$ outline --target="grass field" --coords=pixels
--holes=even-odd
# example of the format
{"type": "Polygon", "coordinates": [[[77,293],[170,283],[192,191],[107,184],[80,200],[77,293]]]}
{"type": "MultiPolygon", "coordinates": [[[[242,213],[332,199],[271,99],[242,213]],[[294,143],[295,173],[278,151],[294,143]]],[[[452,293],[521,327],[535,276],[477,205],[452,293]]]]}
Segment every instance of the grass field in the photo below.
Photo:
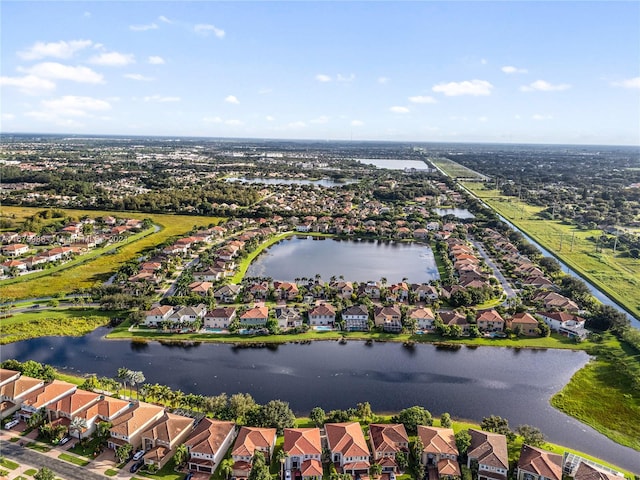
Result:
{"type": "Polygon", "coordinates": [[[45,310],[41,311],[17,313],[8,318],[0,319],[0,344],[5,344],[36,337],[45,336],[80,336],[90,332],[99,326],[106,325],[115,314],[114,312],[107,312],[92,308],[71,308],[67,309],[45,310]]]}
{"type": "Polygon", "coordinates": [[[601,235],[601,230],[581,230],[572,225],[568,225],[561,222],[542,219],[536,216],[543,208],[525,204],[512,197],[501,196],[497,190],[486,190],[483,184],[465,183],[464,186],[503,216],[551,252],[639,319],[640,319],[640,260],[621,256],[609,249],[596,253],[594,243],[587,238],[601,235]]]}
{"type": "MultiPolygon", "coordinates": [[[[128,261],[137,257],[143,251],[162,243],[171,238],[185,234],[195,226],[206,226],[219,223],[222,219],[218,217],[202,217],[178,215],[151,214],[84,210],[70,210],[63,210],[69,217],[78,218],[87,215],[94,217],[113,215],[114,216],[139,219],[150,218],[161,227],[160,231],[147,236],[135,242],[120,247],[112,254],[105,254],[87,263],[58,272],[54,272],[43,279],[27,280],[9,285],[2,285],[2,297],[18,299],[50,296],[60,292],[68,293],[78,289],[87,288],[105,282],[117,268],[128,261]]],[[[3,216],[8,216],[20,221],[43,210],[43,208],[13,207],[3,207],[3,216]]]]}

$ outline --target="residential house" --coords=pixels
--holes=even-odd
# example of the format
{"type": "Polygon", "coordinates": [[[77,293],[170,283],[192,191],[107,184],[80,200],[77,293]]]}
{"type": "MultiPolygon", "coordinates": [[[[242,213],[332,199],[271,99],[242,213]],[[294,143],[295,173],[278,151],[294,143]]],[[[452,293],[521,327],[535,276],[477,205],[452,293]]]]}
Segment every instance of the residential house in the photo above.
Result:
{"type": "Polygon", "coordinates": [[[113,422],[118,416],[122,414],[130,408],[132,408],[132,404],[127,401],[103,395],[102,394],[97,402],[92,404],[87,408],[76,413],[76,416],[86,421],[87,427],[81,434],[82,438],[87,438],[93,434],[99,422],[113,422]]]}
{"type": "Polygon", "coordinates": [[[8,373],[12,371],[3,369],[3,382],[0,386],[0,418],[4,419],[13,414],[20,408],[22,399],[34,392],[40,389],[44,386],[44,381],[40,379],[36,379],[18,374],[18,378],[15,378],[15,375],[8,373]]]}
{"type": "Polygon", "coordinates": [[[369,438],[371,446],[372,456],[373,461],[381,465],[383,473],[393,472],[399,474],[399,467],[396,461],[396,454],[403,451],[408,457],[409,447],[409,439],[405,428],[403,424],[369,424],[369,438]]]}
{"type": "Polygon", "coordinates": [[[349,298],[353,295],[354,291],[352,282],[338,281],[330,286],[337,292],[337,294],[343,298],[349,298]]]}
{"type": "Polygon", "coordinates": [[[32,391],[20,399],[21,406],[18,416],[25,421],[35,413],[42,409],[66,396],[71,394],[76,391],[77,385],[58,380],[54,380],[49,383],[45,383],[42,387],[32,391]]]}
{"type": "Polygon", "coordinates": [[[269,312],[268,307],[264,306],[260,306],[258,307],[254,307],[249,309],[239,317],[240,323],[244,326],[263,326],[268,322],[269,312]]]}
{"type": "Polygon", "coordinates": [[[545,310],[565,310],[569,312],[576,313],[580,310],[577,304],[571,300],[557,293],[545,290],[543,290],[532,296],[532,302],[542,304],[545,310]]]}
{"type": "Polygon", "coordinates": [[[583,339],[587,337],[589,332],[585,328],[585,319],[581,317],[565,312],[536,312],[542,319],[549,326],[551,330],[558,332],[571,338],[577,337],[583,339]]]}
{"type": "Polygon", "coordinates": [[[146,452],[143,457],[145,465],[153,465],[161,469],[166,463],[175,453],[177,447],[182,444],[193,430],[194,422],[193,418],[173,414],[165,411],[162,417],[141,434],[142,445],[142,449],[146,452]]]}
{"type": "Polygon", "coordinates": [[[214,292],[214,298],[218,301],[222,303],[235,303],[237,296],[240,294],[242,286],[234,284],[230,284],[228,285],[224,285],[214,292]]]}
{"type": "Polygon", "coordinates": [[[506,480],[509,467],[507,444],[505,435],[472,429],[468,429],[471,436],[471,443],[467,452],[467,467],[470,468],[472,461],[477,461],[478,465],[478,480],[506,480]]]}
{"type": "Polygon", "coordinates": [[[213,283],[206,281],[197,281],[187,285],[191,293],[198,295],[202,297],[207,297],[213,286],[213,283]]]}
{"type": "Polygon", "coordinates": [[[528,445],[523,444],[521,450],[520,457],[517,465],[516,476],[516,480],[562,480],[562,455],[556,454],[528,445]]]}
{"type": "Polygon", "coordinates": [[[224,278],[225,274],[225,270],[221,268],[215,267],[210,267],[202,271],[194,272],[193,274],[194,280],[204,282],[216,282],[224,278]]]}
{"type": "Polygon", "coordinates": [[[461,473],[458,461],[459,452],[455,440],[455,435],[453,430],[448,428],[433,427],[418,425],[418,436],[424,446],[421,458],[422,464],[429,468],[436,467],[439,478],[450,477],[460,477],[461,473]]]}
{"type": "Polygon", "coordinates": [[[172,314],[174,310],[172,306],[164,305],[158,305],[150,310],[143,313],[145,319],[143,323],[147,326],[157,327],[163,322],[169,319],[172,314]]]}
{"type": "Polygon", "coordinates": [[[339,473],[348,473],[355,477],[358,475],[367,475],[370,467],[370,453],[363,433],[359,422],[347,422],[345,423],[325,423],[325,429],[330,456],[331,460],[335,465],[339,473]]]}
{"type": "Polygon", "coordinates": [[[514,315],[511,319],[507,321],[510,329],[514,332],[520,331],[522,335],[529,336],[538,336],[538,322],[536,318],[532,315],[526,312],[522,312],[514,315]]]}
{"type": "Polygon", "coordinates": [[[185,306],[178,308],[169,316],[168,320],[174,324],[187,325],[192,324],[198,321],[203,321],[205,315],[207,310],[205,304],[200,304],[195,306],[185,306]]]}
{"type": "Polygon", "coordinates": [[[500,332],[504,331],[505,322],[501,315],[494,309],[479,311],[476,315],[476,319],[477,325],[479,330],[485,332],[500,332]]]}
{"type": "Polygon", "coordinates": [[[161,407],[143,402],[138,402],[133,404],[123,413],[115,418],[112,422],[112,426],[110,430],[110,436],[107,442],[108,447],[114,450],[126,443],[132,445],[134,449],[139,449],[142,444],[142,433],[163,416],[165,410],[161,407]]]}
{"type": "Polygon", "coordinates": [[[385,307],[374,307],[374,322],[377,327],[381,327],[384,331],[398,333],[402,331],[402,323],[401,318],[402,314],[400,308],[397,306],[389,306],[385,307]]]}
{"type": "Polygon", "coordinates": [[[415,307],[408,314],[409,318],[415,320],[417,329],[419,330],[428,331],[433,330],[435,322],[435,316],[433,312],[430,308],[426,307],[415,307]]]}
{"type": "Polygon", "coordinates": [[[391,285],[388,290],[388,295],[387,299],[392,301],[403,302],[407,302],[409,298],[409,287],[406,282],[402,282],[397,284],[391,285]]]}
{"type": "MultiPolygon", "coordinates": [[[[580,461],[575,469],[574,469],[568,474],[575,480],[621,480],[625,478],[620,472],[616,472],[612,470],[597,464],[591,464],[584,461],[580,461]]],[[[565,474],[567,467],[565,463],[565,474]]]]}
{"type": "Polygon", "coordinates": [[[292,301],[298,296],[299,292],[298,286],[296,283],[288,282],[281,282],[277,281],[273,283],[274,289],[274,294],[275,298],[279,300],[283,300],[292,301]]]}
{"type": "Polygon", "coordinates": [[[379,299],[381,292],[381,287],[379,282],[370,281],[360,285],[358,293],[361,295],[364,295],[371,299],[379,299]]]}
{"type": "Polygon", "coordinates": [[[322,303],[312,308],[308,313],[309,321],[310,326],[332,326],[335,322],[335,318],[336,316],[334,307],[331,304],[322,303]]]}
{"type": "Polygon", "coordinates": [[[236,307],[219,307],[207,311],[204,317],[204,321],[203,326],[204,328],[227,329],[236,316],[236,307]]]}
{"type": "Polygon", "coordinates": [[[12,273],[13,268],[18,272],[25,272],[28,268],[28,263],[25,261],[28,259],[21,260],[11,259],[7,260],[0,265],[2,269],[5,273],[12,273]]]}
{"type": "Polygon", "coordinates": [[[1,247],[0,251],[4,256],[11,257],[18,257],[25,254],[29,251],[29,246],[25,244],[12,244],[6,245],[1,247]]]}
{"type": "Polygon", "coordinates": [[[193,471],[213,475],[217,467],[221,462],[236,436],[237,430],[235,423],[228,421],[221,421],[205,418],[200,421],[195,429],[189,436],[184,443],[189,453],[188,468],[193,471]]]}
{"type": "Polygon", "coordinates": [[[284,467],[287,471],[292,471],[292,478],[301,478],[305,480],[321,479],[323,475],[323,468],[321,463],[322,447],[319,428],[288,428],[284,430],[284,439],[283,450],[286,455],[284,467]]]}
{"type": "MultiPolygon", "coordinates": [[[[89,408],[101,400],[102,395],[93,392],[82,390],[77,390],[71,394],[63,397],[57,401],[50,404],[46,407],[47,414],[54,424],[62,424],[68,428],[72,420],[76,417],[82,418],[81,412],[89,408]]],[[[89,428],[89,423],[81,432],[72,432],[76,436],[84,438],[89,428]]]]}
{"type": "Polygon", "coordinates": [[[295,308],[284,306],[280,306],[274,308],[275,317],[278,322],[278,327],[281,329],[296,328],[302,326],[303,322],[302,316],[299,310],[295,308]]]}
{"type": "Polygon", "coordinates": [[[233,476],[240,478],[247,478],[251,469],[253,457],[256,451],[261,451],[264,455],[268,465],[275,447],[276,439],[276,428],[265,428],[247,427],[243,426],[240,430],[234,444],[231,454],[234,461],[233,472],[233,476]]]}
{"type": "Polygon", "coordinates": [[[452,326],[457,324],[462,330],[462,334],[469,334],[470,324],[465,315],[459,312],[455,311],[440,311],[438,313],[444,325],[452,326]]]}
{"type": "Polygon", "coordinates": [[[415,294],[417,301],[423,301],[432,302],[437,301],[439,297],[438,290],[434,286],[427,284],[413,284],[411,288],[415,294]]]}
{"type": "Polygon", "coordinates": [[[266,282],[257,282],[245,288],[245,293],[250,295],[252,299],[266,300],[269,294],[269,284],[266,282]]]}
{"type": "Polygon", "coordinates": [[[342,311],[342,319],[344,323],[344,327],[346,331],[369,331],[369,315],[367,307],[363,305],[354,305],[347,308],[342,311]]]}

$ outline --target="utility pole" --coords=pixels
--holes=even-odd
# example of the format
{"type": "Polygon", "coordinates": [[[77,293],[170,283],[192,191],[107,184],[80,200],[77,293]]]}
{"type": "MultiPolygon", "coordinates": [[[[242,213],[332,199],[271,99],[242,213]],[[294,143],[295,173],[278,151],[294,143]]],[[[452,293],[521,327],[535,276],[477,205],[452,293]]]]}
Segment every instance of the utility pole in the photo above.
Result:
{"type": "Polygon", "coordinates": [[[562,232],[560,235],[560,242],[559,251],[562,251],[563,239],[564,235],[562,232]]]}
{"type": "Polygon", "coordinates": [[[570,249],[570,252],[573,252],[574,243],[575,239],[575,232],[573,232],[572,237],[570,249]]]}

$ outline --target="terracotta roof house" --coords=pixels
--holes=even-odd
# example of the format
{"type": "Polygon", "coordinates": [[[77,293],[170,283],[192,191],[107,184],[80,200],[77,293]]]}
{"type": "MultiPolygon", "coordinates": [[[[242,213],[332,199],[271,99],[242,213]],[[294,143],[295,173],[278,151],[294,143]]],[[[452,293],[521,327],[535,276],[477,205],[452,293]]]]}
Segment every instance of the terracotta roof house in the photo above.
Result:
{"type": "Polygon", "coordinates": [[[467,464],[469,468],[473,460],[478,461],[478,480],[506,480],[509,467],[507,444],[506,438],[504,435],[472,429],[468,429],[471,436],[471,443],[468,449],[467,454],[468,459],[467,464]]]}
{"type": "Polygon", "coordinates": [[[580,462],[578,466],[573,475],[573,480],[622,480],[623,476],[618,476],[612,473],[613,472],[608,472],[595,466],[588,464],[584,462],[580,462]]]}
{"type": "Polygon", "coordinates": [[[191,283],[188,287],[192,293],[204,297],[208,296],[209,293],[213,286],[213,283],[206,281],[198,281],[191,283]]]}
{"type": "Polygon", "coordinates": [[[331,461],[335,464],[338,471],[344,473],[348,473],[354,476],[361,474],[367,474],[370,466],[370,455],[367,444],[360,425],[358,422],[348,422],[344,423],[329,423],[325,424],[328,445],[331,455],[331,461]]]}
{"type": "Polygon", "coordinates": [[[287,300],[292,301],[299,293],[299,289],[296,283],[288,282],[279,282],[275,281],[274,284],[274,294],[277,299],[287,300]]]}
{"type": "Polygon", "coordinates": [[[530,336],[538,336],[538,322],[536,318],[532,315],[526,312],[522,312],[514,315],[511,319],[506,322],[510,329],[515,332],[519,328],[523,335],[530,336]]]}
{"type": "Polygon", "coordinates": [[[382,327],[384,331],[397,333],[402,330],[401,311],[399,307],[395,306],[390,306],[386,307],[374,307],[374,322],[377,327],[382,327]]]}
{"type": "Polygon", "coordinates": [[[409,439],[405,428],[403,424],[369,424],[369,437],[373,460],[377,463],[381,465],[383,473],[392,472],[398,472],[399,468],[395,459],[396,453],[401,451],[408,453],[409,449],[409,439]]]}
{"type": "Polygon", "coordinates": [[[8,383],[13,382],[19,378],[21,374],[20,372],[12,370],[1,368],[0,369],[0,387],[8,383]]]}
{"type": "Polygon", "coordinates": [[[194,420],[188,417],[173,414],[165,411],[164,414],[158,421],[141,434],[142,443],[142,447],[145,451],[144,460],[145,465],[154,465],[161,469],[166,463],[175,453],[176,447],[182,443],[193,430],[194,420]]]}
{"type": "Polygon", "coordinates": [[[188,465],[190,470],[213,475],[215,471],[227,452],[236,436],[237,430],[235,423],[228,421],[221,421],[204,418],[200,422],[184,443],[187,447],[189,454],[189,458],[188,465]]]}
{"type": "Polygon", "coordinates": [[[276,441],[276,428],[263,428],[247,427],[243,426],[240,430],[234,444],[231,454],[234,461],[233,472],[233,476],[241,478],[245,478],[249,475],[251,468],[253,456],[256,451],[260,451],[264,453],[265,459],[268,464],[273,453],[276,441]]]}
{"type": "Polygon", "coordinates": [[[505,322],[501,315],[494,309],[486,310],[477,313],[476,320],[479,330],[487,332],[501,332],[504,330],[505,322]]]}
{"type": "Polygon", "coordinates": [[[26,421],[31,415],[66,396],[71,394],[77,390],[77,386],[70,383],[58,380],[54,380],[48,383],[36,390],[32,391],[21,399],[21,409],[18,415],[26,421]]]}
{"type": "Polygon", "coordinates": [[[416,307],[411,310],[409,314],[409,318],[415,320],[418,330],[431,330],[434,328],[435,316],[433,312],[430,308],[426,307],[416,307]]]}
{"type": "Polygon", "coordinates": [[[292,471],[292,477],[295,478],[301,477],[305,480],[311,479],[314,477],[321,478],[323,474],[323,470],[321,462],[322,450],[320,431],[318,428],[289,428],[284,430],[284,441],[283,450],[287,455],[285,462],[285,469],[292,471]]]}
{"type": "Polygon", "coordinates": [[[445,428],[422,426],[418,426],[418,435],[424,446],[421,461],[426,466],[434,466],[437,468],[439,477],[442,478],[448,476],[461,476],[460,468],[458,462],[458,451],[455,440],[455,435],[453,430],[449,428],[445,428]]]}
{"type": "Polygon", "coordinates": [[[562,457],[561,455],[542,450],[538,448],[524,444],[521,449],[520,457],[517,466],[517,472],[516,476],[517,480],[562,480],[562,457]]]}
{"type": "Polygon", "coordinates": [[[466,316],[459,312],[453,311],[442,311],[438,313],[443,323],[443,324],[451,326],[456,325],[460,326],[465,334],[469,332],[470,325],[466,318],[466,316]]]}
{"type": "Polygon", "coordinates": [[[142,443],[141,435],[150,426],[162,417],[165,410],[161,407],[143,402],[138,402],[114,419],[110,431],[110,437],[107,443],[109,448],[116,449],[121,445],[128,443],[136,449],[140,447],[142,443]]]}
{"type": "Polygon", "coordinates": [[[236,316],[236,307],[219,307],[209,310],[205,315],[203,324],[204,328],[218,328],[227,329],[236,316]]]}
{"type": "Polygon", "coordinates": [[[318,305],[313,308],[308,312],[309,322],[310,326],[326,326],[333,325],[335,321],[335,310],[333,306],[329,304],[323,303],[318,305]]]}
{"type": "MultiPolygon", "coordinates": [[[[23,376],[13,379],[14,375],[6,374],[4,381],[0,386],[0,418],[3,419],[15,413],[20,407],[22,398],[43,387],[44,381],[39,379],[23,376]]],[[[4,372],[10,372],[6,370],[4,372]]]]}
{"type": "Polygon", "coordinates": [[[415,294],[418,301],[436,301],[439,297],[438,290],[433,285],[425,284],[412,284],[412,289],[415,294]]]}
{"type": "Polygon", "coordinates": [[[350,331],[369,331],[369,315],[367,307],[363,305],[354,305],[346,308],[342,311],[342,319],[345,325],[345,330],[350,331]]]}
{"type": "Polygon", "coordinates": [[[25,244],[12,244],[6,245],[1,247],[1,251],[2,255],[9,257],[17,257],[26,253],[29,251],[29,246],[25,244]]]}
{"type": "Polygon", "coordinates": [[[267,321],[269,316],[269,312],[268,307],[264,306],[255,307],[248,310],[239,317],[239,320],[242,325],[248,326],[265,325],[267,321]]]}
{"type": "Polygon", "coordinates": [[[544,290],[531,297],[533,302],[539,302],[543,305],[545,309],[553,309],[564,310],[577,313],[579,309],[578,305],[571,300],[557,293],[544,290]]]}
{"type": "MultiPolygon", "coordinates": [[[[48,405],[46,409],[52,421],[61,420],[61,423],[68,426],[73,418],[78,417],[83,418],[80,413],[95,404],[101,399],[101,395],[93,392],[82,390],[76,390],[75,392],[62,398],[55,402],[48,405]]],[[[74,432],[76,437],[80,433],[80,437],[85,437],[90,427],[87,421],[87,426],[82,432],[74,432]]]]}
{"type": "Polygon", "coordinates": [[[173,312],[173,307],[168,305],[160,305],[155,307],[150,310],[143,313],[145,317],[145,325],[149,326],[153,326],[157,327],[161,323],[169,318],[173,312]]]}

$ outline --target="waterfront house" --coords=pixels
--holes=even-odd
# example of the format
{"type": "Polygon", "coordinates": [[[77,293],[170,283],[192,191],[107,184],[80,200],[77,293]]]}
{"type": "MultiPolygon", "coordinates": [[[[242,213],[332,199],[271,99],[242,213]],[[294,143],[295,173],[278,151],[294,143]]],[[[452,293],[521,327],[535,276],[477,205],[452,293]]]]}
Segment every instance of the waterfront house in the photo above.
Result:
{"type": "Polygon", "coordinates": [[[158,305],[150,310],[143,313],[145,319],[144,322],[145,326],[157,327],[163,322],[168,320],[173,312],[173,307],[166,305],[158,305]]]}
{"type": "Polygon", "coordinates": [[[346,331],[369,331],[369,315],[367,307],[363,305],[354,305],[347,308],[342,311],[342,319],[344,323],[344,327],[346,331]]]}
{"type": "Polygon", "coordinates": [[[143,402],[131,403],[130,406],[125,412],[113,419],[110,431],[110,436],[107,442],[108,447],[114,450],[127,443],[133,446],[134,450],[140,448],[142,444],[142,433],[149,427],[163,416],[165,410],[161,407],[143,402]]]}
{"type": "Polygon", "coordinates": [[[427,284],[412,284],[411,288],[415,295],[417,301],[425,301],[432,302],[438,300],[439,296],[438,290],[434,286],[427,284]]]}
{"type": "Polygon", "coordinates": [[[336,316],[334,307],[331,305],[326,303],[322,303],[312,308],[308,313],[309,323],[312,326],[332,326],[335,322],[335,316],[336,316]]]}
{"type": "Polygon", "coordinates": [[[278,322],[278,327],[281,329],[294,328],[299,327],[303,324],[303,320],[300,311],[296,308],[284,306],[279,306],[274,308],[275,316],[278,322]]]}
{"type": "Polygon", "coordinates": [[[118,399],[101,394],[99,400],[95,403],[93,403],[83,410],[81,410],[74,415],[86,421],[87,427],[81,434],[82,438],[87,438],[92,435],[96,428],[98,422],[102,421],[107,422],[113,422],[115,418],[122,414],[133,406],[127,401],[118,399]]]}
{"type": "Polygon", "coordinates": [[[227,329],[236,316],[236,307],[219,307],[207,311],[204,317],[203,328],[214,328],[227,329]]]}
{"type": "Polygon", "coordinates": [[[522,446],[516,472],[516,480],[562,480],[562,456],[525,444],[522,446]]]}
{"type": "Polygon", "coordinates": [[[564,335],[566,335],[570,338],[576,337],[582,339],[586,338],[589,332],[585,328],[585,319],[567,312],[536,312],[548,326],[549,325],[550,329],[564,335]]]}
{"type": "Polygon", "coordinates": [[[463,334],[468,334],[469,332],[470,325],[465,315],[459,312],[455,311],[440,311],[438,313],[444,325],[452,326],[457,324],[462,330],[463,334]]]}
{"type": "Polygon", "coordinates": [[[477,325],[479,330],[485,332],[502,332],[504,329],[505,322],[501,315],[494,309],[486,310],[476,313],[476,319],[477,325]]]}
{"type": "Polygon", "coordinates": [[[240,323],[244,326],[262,326],[266,324],[268,319],[269,313],[268,307],[264,306],[260,306],[258,307],[254,307],[249,309],[240,316],[239,319],[240,323]]]}
{"type": "Polygon", "coordinates": [[[58,380],[54,380],[49,383],[45,383],[42,387],[32,391],[21,398],[20,405],[19,417],[25,421],[38,411],[47,407],[47,406],[76,391],[77,385],[58,380]]]}
{"type": "MultiPolygon", "coordinates": [[[[55,425],[60,424],[69,427],[73,418],[78,417],[83,418],[82,412],[101,401],[102,395],[93,392],[82,390],[76,390],[76,391],[59,399],[59,400],[48,405],[46,409],[49,418],[55,425]]],[[[75,436],[86,437],[90,427],[89,422],[81,432],[73,432],[75,436]]]]}
{"type": "Polygon", "coordinates": [[[384,331],[398,333],[402,330],[401,311],[398,306],[389,306],[385,307],[374,307],[374,322],[377,327],[381,327],[384,331]]]}
{"type": "Polygon", "coordinates": [[[526,312],[522,312],[514,315],[507,323],[512,331],[515,332],[519,330],[523,335],[528,336],[538,336],[538,322],[536,318],[532,315],[526,312]]]}
{"type": "Polygon", "coordinates": [[[323,474],[323,470],[321,462],[322,448],[320,432],[320,428],[288,428],[284,430],[284,439],[283,450],[286,455],[284,467],[286,470],[291,471],[292,478],[302,478],[302,480],[310,480],[314,478],[321,478],[323,474]]]}
{"type": "Polygon", "coordinates": [[[415,320],[417,329],[420,330],[433,330],[435,321],[435,316],[433,312],[430,308],[426,307],[414,307],[408,314],[409,318],[415,320]]]}
{"type": "Polygon", "coordinates": [[[233,422],[213,420],[208,418],[203,418],[189,436],[184,442],[189,453],[188,468],[193,471],[213,475],[215,471],[227,452],[236,436],[237,432],[236,426],[233,422]]]}
{"type": "Polygon", "coordinates": [[[459,452],[456,444],[454,431],[450,428],[443,428],[418,425],[418,436],[424,446],[421,458],[422,464],[429,468],[435,468],[437,470],[439,478],[452,477],[460,477],[461,475],[458,459],[459,452]]]}
{"type": "MultiPolygon", "coordinates": [[[[40,379],[36,379],[18,374],[17,378],[9,373],[4,373],[5,380],[0,386],[0,418],[4,419],[13,414],[20,408],[22,399],[34,392],[40,389],[44,386],[44,381],[40,379]]],[[[10,372],[7,369],[2,372],[10,372]]]]}
{"type": "Polygon", "coordinates": [[[405,428],[403,424],[369,424],[369,438],[371,446],[372,456],[373,461],[379,464],[382,468],[382,473],[388,473],[390,472],[399,473],[399,468],[396,459],[396,454],[403,451],[408,457],[409,449],[409,439],[405,428]]]}
{"type": "Polygon", "coordinates": [[[165,411],[162,417],[160,418],[145,431],[141,434],[142,444],[142,449],[146,452],[143,457],[145,465],[153,465],[161,469],[174,454],[178,445],[182,444],[187,437],[193,430],[194,420],[185,416],[177,415],[165,411]]]}
{"type": "Polygon", "coordinates": [[[240,478],[247,478],[250,472],[254,454],[257,450],[263,453],[267,464],[269,464],[276,444],[276,428],[265,428],[247,427],[243,426],[240,430],[234,444],[231,454],[233,461],[234,459],[233,476],[240,478]]]}
{"type": "Polygon", "coordinates": [[[177,308],[169,317],[168,320],[173,323],[183,325],[187,325],[192,324],[198,321],[202,321],[206,313],[206,307],[203,303],[195,306],[186,306],[177,308]]]}
{"type": "Polygon", "coordinates": [[[276,299],[281,300],[293,301],[298,295],[299,291],[297,284],[290,282],[282,282],[276,281],[273,283],[274,289],[274,295],[276,299]]]}
{"type": "Polygon", "coordinates": [[[507,475],[509,468],[508,454],[506,436],[499,434],[472,429],[468,429],[471,436],[471,443],[467,452],[467,467],[470,468],[472,461],[477,461],[478,465],[478,480],[507,480],[507,475]]]}
{"type": "Polygon", "coordinates": [[[370,467],[370,453],[363,433],[359,422],[347,422],[345,423],[325,423],[325,429],[331,462],[334,463],[339,473],[345,473],[350,474],[355,477],[359,475],[367,475],[370,467]]]}

